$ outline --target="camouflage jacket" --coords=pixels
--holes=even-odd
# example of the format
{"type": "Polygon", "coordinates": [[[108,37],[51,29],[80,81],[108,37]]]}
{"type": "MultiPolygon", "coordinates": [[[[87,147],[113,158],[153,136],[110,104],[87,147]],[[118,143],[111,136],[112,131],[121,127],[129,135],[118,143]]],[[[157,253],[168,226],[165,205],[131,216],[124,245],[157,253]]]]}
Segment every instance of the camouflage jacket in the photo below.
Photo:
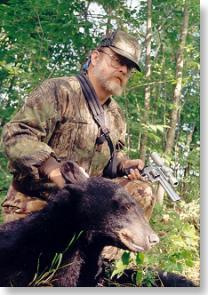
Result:
{"type": "MultiPolygon", "coordinates": [[[[88,173],[92,176],[101,175],[104,168],[110,157],[109,147],[106,141],[98,148],[95,143],[100,131],[92,116],[82,92],[80,85],[76,77],[61,77],[47,80],[43,82],[41,86],[34,90],[29,96],[21,109],[8,124],[5,125],[3,132],[3,142],[6,153],[9,159],[9,166],[15,180],[32,191],[38,191],[42,188],[44,189],[49,188],[51,184],[45,177],[40,174],[40,167],[51,156],[59,161],[66,160],[72,160],[79,164],[88,173]]],[[[117,103],[110,97],[107,102],[103,105],[105,116],[106,126],[110,131],[110,135],[114,145],[119,142],[124,142],[126,129],[124,117],[117,103]]],[[[120,153],[121,159],[124,154],[120,153]]]]}

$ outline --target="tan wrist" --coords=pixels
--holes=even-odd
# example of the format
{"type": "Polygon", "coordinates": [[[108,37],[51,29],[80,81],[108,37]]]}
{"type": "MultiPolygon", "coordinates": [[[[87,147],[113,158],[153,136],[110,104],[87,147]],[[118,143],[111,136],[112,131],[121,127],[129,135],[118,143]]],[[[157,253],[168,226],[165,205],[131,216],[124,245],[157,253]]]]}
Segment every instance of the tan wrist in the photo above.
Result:
{"type": "Polygon", "coordinates": [[[47,159],[42,165],[39,169],[42,174],[49,176],[52,171],[57,170],[60,168],[60,163],[56,161],[56,159],[52,157],[51,157],[47,159]]]}
{"type": "Polygon", "coordinates": [[[49,178],[53,178],[58,176],[62,176],[60,169],[61,168],[57,168],[51,171],[50,172],[48,176],[49,178]]]}

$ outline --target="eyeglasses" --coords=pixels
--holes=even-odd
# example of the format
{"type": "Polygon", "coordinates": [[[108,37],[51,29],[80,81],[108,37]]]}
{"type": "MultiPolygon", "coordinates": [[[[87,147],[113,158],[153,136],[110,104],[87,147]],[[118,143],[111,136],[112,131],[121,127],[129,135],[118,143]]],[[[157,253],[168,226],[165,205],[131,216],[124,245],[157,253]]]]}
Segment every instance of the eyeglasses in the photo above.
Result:
{"type": "Polygon", "coordinates": [[[107,53],[107,52],[101,49],[99,49],[98,52],[101,52],[109,56],[111,60],[111,66],[117,69],[118,68],[121,66],[127,66],[128,74],[131,74],[136,72],[136,70],[132,63],[131,64],[128,60],[121,57],[121,58],[115,56],[115,55],[107,53]]]}

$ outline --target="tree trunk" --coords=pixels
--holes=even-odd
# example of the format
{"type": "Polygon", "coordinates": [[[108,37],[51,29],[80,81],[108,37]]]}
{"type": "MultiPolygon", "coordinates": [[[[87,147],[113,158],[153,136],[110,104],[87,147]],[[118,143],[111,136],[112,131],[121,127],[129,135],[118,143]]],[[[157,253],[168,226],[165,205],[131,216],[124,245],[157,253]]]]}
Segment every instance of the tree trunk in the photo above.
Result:
{"type": "Polygon", "coordinates": [[[105,10],[108,16],[107,18],[106,27],[106,33],[105,31],[106,35],[110,34],[111,28],[112,13],[112,8],[108,7],[106,7],[105,10]]]}
{"type": "MultiPolygon", "coordinates": [[[[143,124],[144,125],[148,124],[149,114],[150,104],[150,100],[151,92],[150,85],[148,85],[148,82],[150,82],[151,72],[151,55],[150,57],[151,51],[152,31],[152,0],[148,0],[147,3],[147,16],[146,37],[146,41],[145,39],[146,47],[146,56],[145,71],[145,75],[147,83],[147,85],[145,88],[144,109],[145,109],[143,118],[142,122],[143,124]]],[[[147,131],[144,126],[144,130],[140,140],[140,158],[144,161],[145,161],[146,153],[147,135],[147,131]]]]}
{"type": "MultiPolygon", "coordinates": [[[[193,135],[195,130],[195,125],[194,123],[190,131],[187,135],[186,142],[185,150],[187,153],[186,158],[188,158],[191,148],[191,144],[193,139],[193,135]]],[[[187,160],[187,165],[184,169],[184,178],[187,178],[189,176],[190,166],[189,162],[187,160]]],[[[182,185],[182,192],[184,192],[188,191],[188,189],[187,184],[188,186],[190,185],[185,182],[183,182],[182,185]]]]}
{"type": "MultiPolygon", "coordinates": [[[[170,127],[167,133],[167,137],[165,151],[166,154],[170,154],[173,148],[175,142],[176,126],[178,122],[178,117],[180,106],[181,97],[182,81],[182,77],[184,61],[184,51],[188,29],[189,11],[188,7],[189,9],[188,3],[189,5],[189,0],[185,0],[184,7],[184,12],[183,23],[181,29],[181,34],[179,48],[177,53],[176,68],[176,86],[174,90],[173,101],[174,106],[170,116],[170,127]]],[[[157,191],[157,200],[161,205],[163,202],[164,194],[164,190],[160,184],[157,191]]]]}
{"type": "Polygon", "coordinates": [[[175,142],[175,132],[178,119],[178,114],[180,107],[181,94],[182,84],[182,79],[184,60],[184,51],[188,29],[189,12],[188,8],[188,1],[190,0],[186,0],[184,6],[184,15],[183,22],[181,30],[181,35],[179,48],[177,53],[176,70],[176,86],[174,90],[173,102],[174,106],[170,116],[170,127],[167,133],[167,138],[165,150],[165,153],[169,154],[171,152],[175,142]]]}

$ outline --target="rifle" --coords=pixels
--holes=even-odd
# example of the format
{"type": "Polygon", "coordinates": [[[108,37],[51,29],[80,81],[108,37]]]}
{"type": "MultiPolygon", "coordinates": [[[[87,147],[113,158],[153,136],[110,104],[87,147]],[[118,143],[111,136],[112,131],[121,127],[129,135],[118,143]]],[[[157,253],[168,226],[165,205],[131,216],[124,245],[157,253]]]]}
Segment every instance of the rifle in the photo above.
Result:
{"type": "Polygon", "coordinates": [[[164,160],[155,152],[153,152],[150,156],[153,161],[153,163],[146,167],[141,171],[141,175],[147,180],[153,182],[159,181],[159,182],[167,193],[172,201],[176,201],[180,200],[180,198],[178,194],[174,191],[173,187],[177,187],[178,183],[177,179],[174,177],[172,169],[164,164],[164,160]]]}

